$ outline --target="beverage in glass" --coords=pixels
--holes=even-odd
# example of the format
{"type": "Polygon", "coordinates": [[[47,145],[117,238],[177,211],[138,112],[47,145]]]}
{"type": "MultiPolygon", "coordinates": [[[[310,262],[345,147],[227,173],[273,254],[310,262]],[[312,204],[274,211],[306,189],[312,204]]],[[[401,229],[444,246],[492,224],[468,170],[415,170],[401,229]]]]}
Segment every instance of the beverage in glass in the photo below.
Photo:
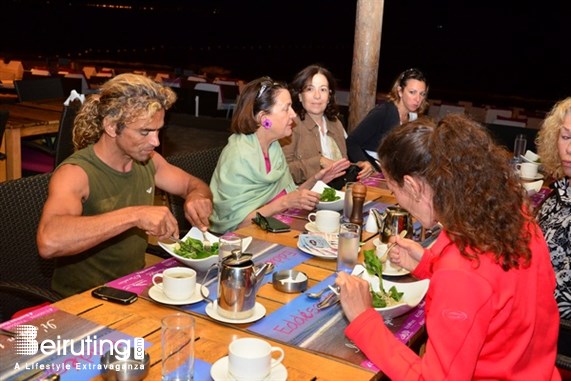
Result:
{"type": "Polygon", "coordinates": [[[359,225],[351,223],[341,223],[339,231],[337,265],[337,271],[342,271],[351,273],[354,267],[357,263],[360,245],[360,231],[361,227],[359,225]]]}

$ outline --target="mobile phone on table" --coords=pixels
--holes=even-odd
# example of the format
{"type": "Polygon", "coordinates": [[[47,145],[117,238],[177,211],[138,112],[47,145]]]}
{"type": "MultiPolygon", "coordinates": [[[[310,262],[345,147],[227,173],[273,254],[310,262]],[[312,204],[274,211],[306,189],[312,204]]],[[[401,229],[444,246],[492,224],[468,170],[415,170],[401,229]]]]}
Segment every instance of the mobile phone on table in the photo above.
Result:
{"type": "Polygon", "coordinates": [[[256,217],[251,220],[258,225],[264,230],[275,233],[286,232],[290,231],[291,227],[287,224],[271,216],[267,217],[264,216],[259,213],[256,213],[256,217]]]}
{"type": "Polygon", "coordinates": [[[124,305],[132,304],[134,302],[139,298],[136,293],[115,288],[106,286],[102,286],[93,290],[92,295],[93,297],[124,305]]]}

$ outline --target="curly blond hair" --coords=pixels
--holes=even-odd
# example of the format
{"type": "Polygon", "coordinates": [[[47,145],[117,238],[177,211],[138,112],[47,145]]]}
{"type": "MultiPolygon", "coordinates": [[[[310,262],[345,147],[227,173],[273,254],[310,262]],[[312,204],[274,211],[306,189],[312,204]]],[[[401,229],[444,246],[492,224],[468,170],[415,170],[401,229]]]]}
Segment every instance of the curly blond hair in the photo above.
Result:
{"type": "Polygon", "coordinates": [[[75,149],[79,150],[97,142],[104,132],[103,120],[107,119],[111,123],[116,125],[117,133],[121,132],[125,125],[142,117],[150,117],[160,110],[168,110],[176,100],[176,95],[172,90],[144,76],[128,73],[117,76],[104,83],[98,94],[91,95],[82,106],[74,120],[73,141],[75,149]]]}
{"type": "Polygon", "coordinates": [[[543,122],[540,130],[536,138],[536,144],[541,161],[545,172],[557,179],[563,178],[565,175],[563,171],[561,159],[559,155],[558,142],[561,128],[564,122],[565,117],[571,114],[571,96],[556,103],[543,122]]]}

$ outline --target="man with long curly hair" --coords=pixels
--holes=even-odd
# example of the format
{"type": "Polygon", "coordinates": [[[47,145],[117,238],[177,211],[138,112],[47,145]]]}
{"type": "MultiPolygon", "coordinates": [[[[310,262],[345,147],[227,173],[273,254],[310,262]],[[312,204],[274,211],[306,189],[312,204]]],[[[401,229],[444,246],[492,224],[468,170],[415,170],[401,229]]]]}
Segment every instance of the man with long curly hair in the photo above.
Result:
{"type": "Polygon", "coordinates": [[[38,229],[37,240],[40,255],[45,258],[56,258],[56,267],[52,280],[52,288],[64,296],[83,291],[143,268],[148,236],[166,239],[179,234],[177,221],[166,206],[154,206],[155,187],[184,198],[187,218],[197,227],[206,230],[212,209],[212,195],[206,183],[170,164],[155,150],[159,145],[159,130],[163,127],[165,113],[177,98],[173,91],[143,76],[122,73],[102,85],[100,93],[90,96],[80,110],[75,120],[73,138],[76,152],[62,163],[54,172],[49,185],[49,193],[38,229]]]}

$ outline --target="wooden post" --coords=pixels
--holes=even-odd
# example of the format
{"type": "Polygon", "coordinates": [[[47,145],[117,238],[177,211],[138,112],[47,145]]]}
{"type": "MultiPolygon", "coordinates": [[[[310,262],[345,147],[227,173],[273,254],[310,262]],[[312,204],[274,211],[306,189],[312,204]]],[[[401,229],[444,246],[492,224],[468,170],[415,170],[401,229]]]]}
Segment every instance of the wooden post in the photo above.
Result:
{"type": "Polygon", "coordinates": [[[382,20],[383,16],[384,0],[358,0],[357,4],[355,33],[349,105],[348,131],[352,131],[376,103],[377,83],[381,40],[382,20]]]}

